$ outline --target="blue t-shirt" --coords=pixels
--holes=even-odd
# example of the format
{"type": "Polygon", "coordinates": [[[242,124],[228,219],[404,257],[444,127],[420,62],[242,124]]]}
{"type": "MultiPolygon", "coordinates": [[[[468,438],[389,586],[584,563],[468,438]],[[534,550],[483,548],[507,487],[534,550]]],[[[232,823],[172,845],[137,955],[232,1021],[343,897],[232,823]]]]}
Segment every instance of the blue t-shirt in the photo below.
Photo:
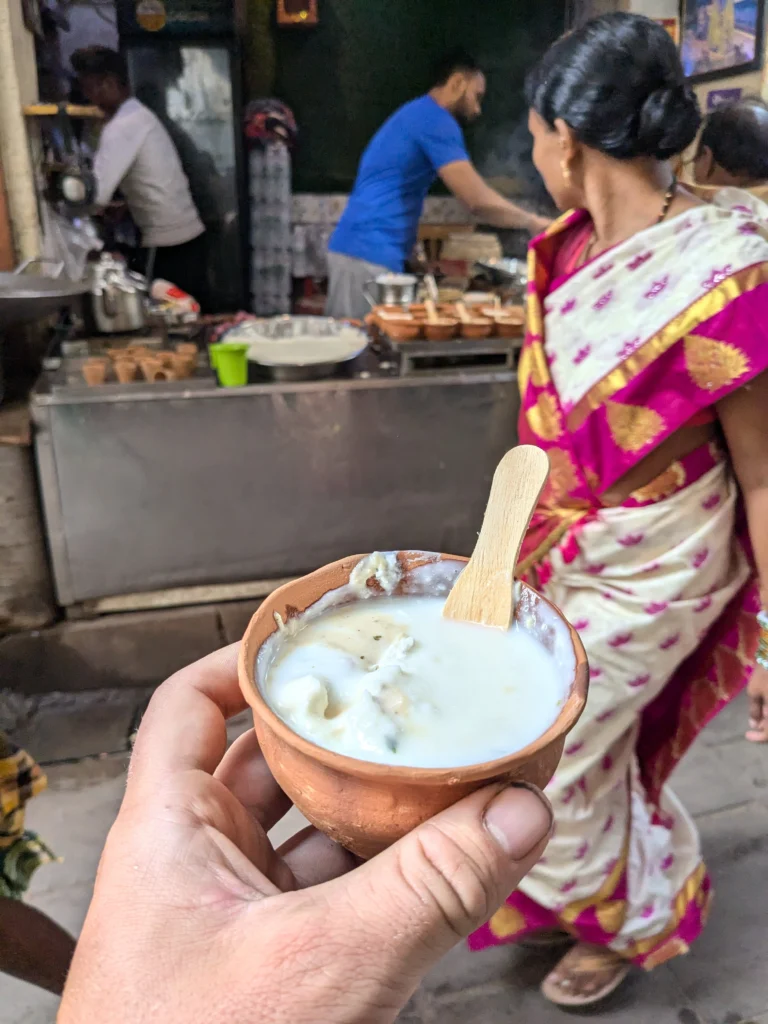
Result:
{"type": "Polygon", "coordinates": [[[416,241],[423,202],[440,169],[451,162],[469,160],[458,121],[427,94],[398,109],[377,132],[363,154],[354,187],[346,209],[329,243],[329,250],[385,266],[394,271],[401,271],[416,241]]]}

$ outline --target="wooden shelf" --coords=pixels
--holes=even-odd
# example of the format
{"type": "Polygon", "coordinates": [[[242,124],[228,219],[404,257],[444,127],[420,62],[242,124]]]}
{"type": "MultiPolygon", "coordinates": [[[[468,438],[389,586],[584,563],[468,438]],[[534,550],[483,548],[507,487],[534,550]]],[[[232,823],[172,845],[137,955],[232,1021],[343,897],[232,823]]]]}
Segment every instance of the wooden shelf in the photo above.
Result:
{"type": "MultiPolygon", "coordinates": [[[[65,109],[68,116],[74,118],[84,118],[103,119],[103,113],[98,107],[67,104],[65,109]]],[[[37,103],[39,104],[28,105],[23,107],[23,115],[32,117],[55,116],[59,113],[59,105],[52,103],[37,103]]]]}

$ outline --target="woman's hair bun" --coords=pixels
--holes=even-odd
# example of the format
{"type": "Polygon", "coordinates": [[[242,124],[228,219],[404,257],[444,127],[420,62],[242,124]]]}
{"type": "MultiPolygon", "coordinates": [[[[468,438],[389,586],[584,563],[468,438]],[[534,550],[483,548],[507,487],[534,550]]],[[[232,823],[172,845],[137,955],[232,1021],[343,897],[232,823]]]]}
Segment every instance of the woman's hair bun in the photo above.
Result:
{"type": "Polygon", "coordinates": [[[698,102],[690,86],[683,82],[656,89],[648,95],[640,110],[637,126],[635,144],[637,155],[646,155],[665,160],[680,153],[688,147],[695,138],[700,122],[700,115],[698,102]]]}
{"type": "Polygon", "coordinates": [[[584,144],[620,160],[644,156],[665,160],[683,151],[695,138],[701,119],[698,102],[684,75],[677,49],[669,33],[659,24],[641,15],[614,12],[594,19],[555,42],[525,80],[528,103],[551,127],[561,118],[584,144]]]}

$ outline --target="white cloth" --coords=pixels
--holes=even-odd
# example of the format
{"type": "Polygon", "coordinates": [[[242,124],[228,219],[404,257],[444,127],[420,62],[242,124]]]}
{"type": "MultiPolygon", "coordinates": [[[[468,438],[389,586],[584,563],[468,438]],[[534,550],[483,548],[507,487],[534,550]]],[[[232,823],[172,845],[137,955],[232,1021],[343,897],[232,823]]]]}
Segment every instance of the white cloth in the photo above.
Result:
{"type": "Polygon", "coordinates": [[[145,247],[165,247],[179,245],[192,240],[204,232],[204,227],[191,196],[189,184],[170,136],[156,115],[134,97],[124,102],[104,127],[94,162],[94,170],[97,181],[97,205],[105,207],[119,187],[124,195],[145,247]]]}

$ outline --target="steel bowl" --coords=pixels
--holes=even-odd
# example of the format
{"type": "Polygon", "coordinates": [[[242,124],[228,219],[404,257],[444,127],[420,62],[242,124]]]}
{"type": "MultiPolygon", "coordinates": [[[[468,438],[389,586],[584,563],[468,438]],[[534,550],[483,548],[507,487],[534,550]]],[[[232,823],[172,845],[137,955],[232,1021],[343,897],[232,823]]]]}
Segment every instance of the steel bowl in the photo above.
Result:
{"type": "Polygon", "coordinates": [[[248,353],[249,365],[260,378],[283,382],[307,381],[333,376],[364,352],[368,344],[368,337],[364,331],[346,322],[327,317],[313,316],[293,316],[287,315],[264,320],[256,320],[238,325],[225,335],[225,340],[254,341],[260,340],[288,340],[311,336],[319,338],[338,336],[343,329],[355,331],[359,342],[354,351],[340,359],[323,357],[322,342],[318,343],[317,358],[298,363],[294,361],[282,361],[277,357],[267,360],[248,353]]]}

